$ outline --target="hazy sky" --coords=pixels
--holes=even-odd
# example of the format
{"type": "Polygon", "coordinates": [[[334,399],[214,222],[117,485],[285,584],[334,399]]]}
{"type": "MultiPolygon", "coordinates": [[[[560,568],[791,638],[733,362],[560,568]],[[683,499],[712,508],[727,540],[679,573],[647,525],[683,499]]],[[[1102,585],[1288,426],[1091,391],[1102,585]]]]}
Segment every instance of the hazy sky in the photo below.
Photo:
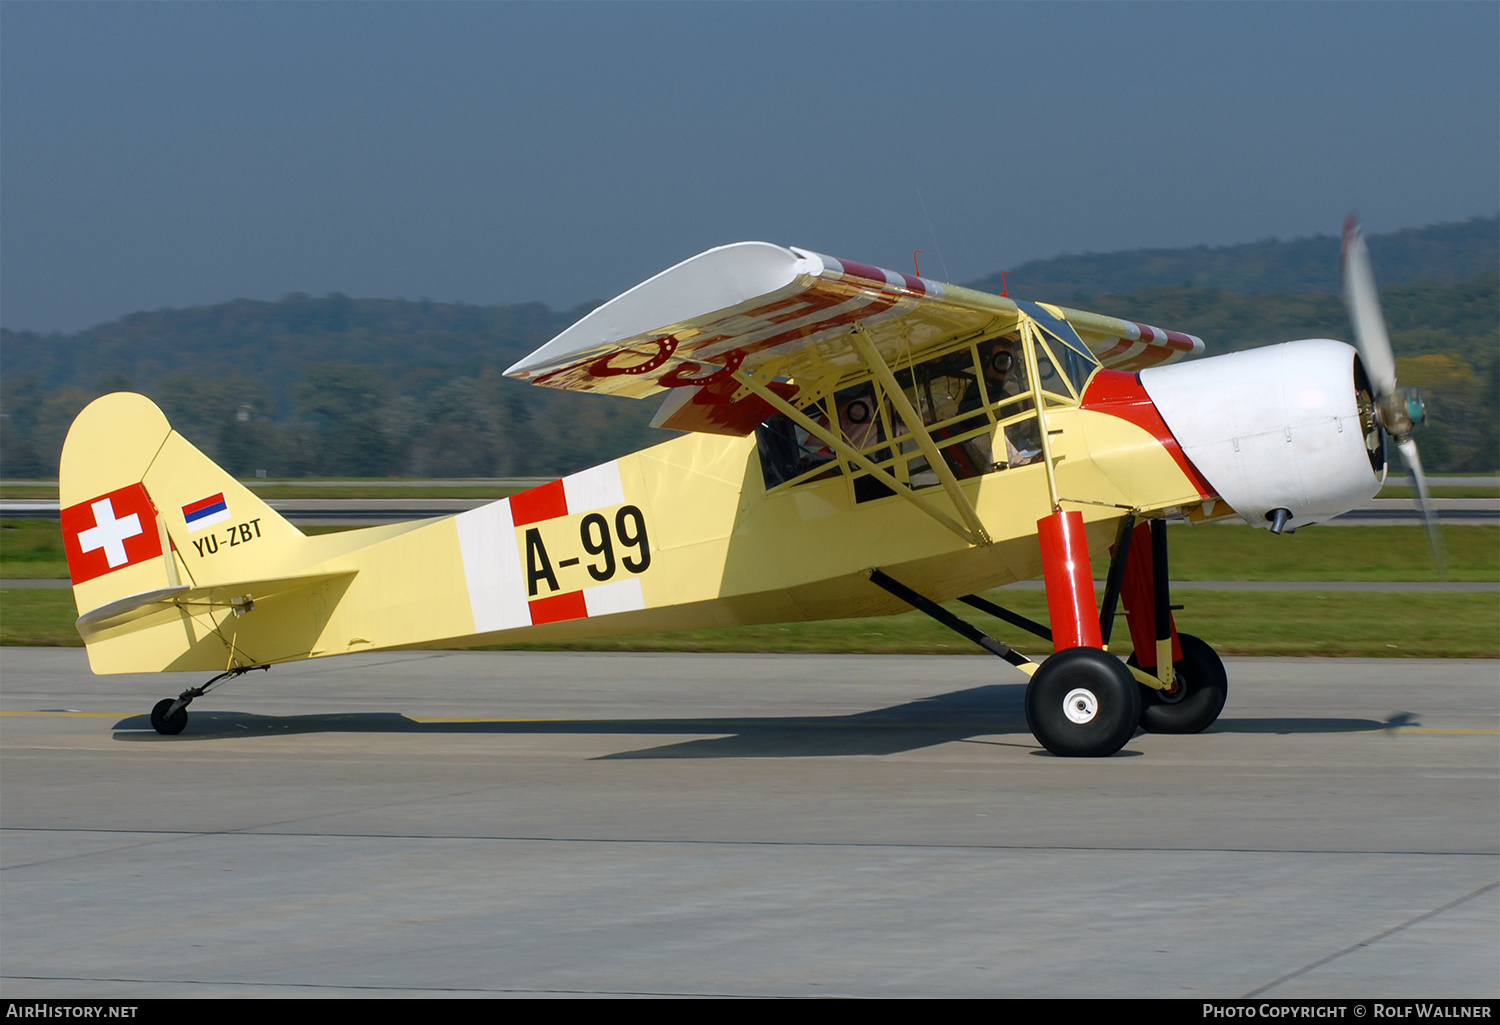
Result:
{"type": "Polygon", "coordinates": [[[408,4],[0,3],[0,323],[12,328],[75,330],[137,310],[309,292],[491,303],[540,300],[559,307],[610,296],[709,246],[755,237],[905,270],[921,247],[925,274],[958,282],[1057,253],[1335,234],[1347,209],[1358,207],[1372,233],[1496,213],[1500,200],[1500,3],[1135,4],[829,3],[408,4]]]}

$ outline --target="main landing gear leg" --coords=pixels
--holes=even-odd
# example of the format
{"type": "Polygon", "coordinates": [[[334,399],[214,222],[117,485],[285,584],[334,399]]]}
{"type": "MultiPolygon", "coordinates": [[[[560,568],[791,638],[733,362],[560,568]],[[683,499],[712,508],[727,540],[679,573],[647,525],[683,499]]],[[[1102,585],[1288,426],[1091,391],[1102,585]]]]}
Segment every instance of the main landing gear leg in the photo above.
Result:
{"type": "Polygon", "coordinates": [[[1135,528],[1122,586],[1135,652],[1128,661],[1161,679],[1160,664],[1169,657],[1173,665],[1170,685],[1158,690],[1141,686],[1142,709],[1140,727],[1148,732],[1182,734],[1198,733],[1213,723],[1221,713],[1227,698],[1227,676],[1222,662],[1210,645],[1195,636],[1178,633],[1171,614],[1166,521],[1158,519],[1135,528]]]}
{"type": "Polygon", "coordinates": [[[167,698],[160,701],[151,709],[150,718],[152,727],[161,735],[178,735],[185,729],[188,721],[187,706],[195,699],[202,696],[222,682],[253,670],[269,670],[269,665],[236,667],[218,675],[203,685],[185,690],[175,699],[167,698]]]}
{"type": "Polygon", "coordinates": [[[1037,522],[1055,651],[1032,676],[1025,697],[1027,722],[1037,740],[1055,756],[1104,757],[1117,752],[1134,734],[1141,716],[1140,688],[1127,668],[1105,651],[1082,516],[1078,511],[1055,512],[1037,522]]]}
{"type": "MultiPolygon", "coordinates": [[[[1051,753],[1068,756],[1104,756],[1114,753],[1134,734],[1140,715],[1140,698],[1135,681],[1121,663],[1098,647],[1070,647],[1053,655],[1040,665],[965,621],[934,602],[875,569],[870,581],[951,629],[1023,670],[1032,678],[1026,693],[1027,722],[1034,735],[1051,753]]],[[[1049,640],[1058,627],[1055,619],[1053,630],[971,594],[959,600],[1049,640]]],[[[1086,604],[1089,618],[1096,617],[1091,594],[1086,604]]],[[[1087,556],[1085,550],[1082,573],[1088,579],[1087,556]]],[[[1075,633],[1080,629],[1076,621],[1068,628],[1075,633]]]]}

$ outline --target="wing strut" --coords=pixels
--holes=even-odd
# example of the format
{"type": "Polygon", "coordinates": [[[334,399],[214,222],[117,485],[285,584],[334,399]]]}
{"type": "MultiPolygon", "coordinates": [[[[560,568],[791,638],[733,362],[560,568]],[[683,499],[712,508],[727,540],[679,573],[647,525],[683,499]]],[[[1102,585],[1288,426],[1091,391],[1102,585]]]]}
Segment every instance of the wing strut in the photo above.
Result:
{"type": "Polygon", "coordinates": [[[887,397],[893,404],[949,497],[980,545],[987,546],[991,541],[974,507],[962,490],[957,479],[938,449],[920,416],[913,407],[875,346],[863,329],[857,325],[852,334],[857,351],[882,385],[887,397]]]}
{"type": "Polygon", "coordinates": [[[734,379],[831,448],[842,459],[854,463],[871,474],[889,489],[905,498],[971,545],[986,545],[990,543],[988,536],[981,530],[977,535],[917,494],[887,471],[873,463],[870,459],[850,446],[841,436],[815,421],[765,385],[761,379],[753,374],[738,370],[733,373],[734,379]]]}

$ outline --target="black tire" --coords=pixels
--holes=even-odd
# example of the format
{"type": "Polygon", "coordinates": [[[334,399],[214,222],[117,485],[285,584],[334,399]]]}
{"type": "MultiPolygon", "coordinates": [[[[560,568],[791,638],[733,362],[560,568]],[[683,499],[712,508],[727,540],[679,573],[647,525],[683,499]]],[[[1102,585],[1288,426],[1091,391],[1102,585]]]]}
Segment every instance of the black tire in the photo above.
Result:
{"type": "MultiPolygon", "coordinates": [[[[1167,693],[1139,684],[1142,701],[1140,727],[1148,732],[1168,734],[1192,734],[1200,732],[1212,724],[1221,713],[1227,698],[1227,675],[1222,662],[1210,645],[1195,636],[1178,634],[1184,658],[1174,664],[1176,693],[1167,693]]],[[[1133,654],[1128,661],[1132,665],[1139,665],[1133,654]]]]}
{"type": "Polygon", "coordinates": [[[1049,657],[1033,675],[1025,693],[1026,720],[1034,736],[1049,752],[1062,757],[1105,757],[1117,752],[1134,734],[1141,717],[1140,686],[1117,659],[1099,649],[1082,647],[1063,650],[1049,657]]]}
{"type": "Polygon", "coordinates": [[[168,718],[168,712],[177,699],[167,698],[157,703],[153,708],[150,715],[151,724],[156,731],[163,735],[176,735],[181,733],[186,727],[188,720],[188,713],[184,705],[168,718]]]}

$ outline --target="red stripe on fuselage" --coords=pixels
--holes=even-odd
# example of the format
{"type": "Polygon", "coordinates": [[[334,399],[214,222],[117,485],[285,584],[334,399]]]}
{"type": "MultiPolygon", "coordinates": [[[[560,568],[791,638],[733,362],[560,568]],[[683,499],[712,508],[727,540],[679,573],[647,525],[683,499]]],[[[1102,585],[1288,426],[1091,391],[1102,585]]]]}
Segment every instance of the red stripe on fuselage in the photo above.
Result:
{"type": "Polygon", "coordinates": [[[509,500],[512,514],[513,524],[518,527],[531,523],[568,515],[565,489],[560,479],[512,496],[509,500]]]}
{"type": "Polygon", "coordinates": [[[1120,371],[1100,370],[1092,378],[1080,402],[1081,407],[1121,418],[1146,430],[1163,445],[1203,498],[1216,497],[1216,491],[1189,460],[1170,431],[1136,375],[1120,371]]]}
{"type": "Polygon", "coordinates": [[[587,608],[584,594],[581,590],[530,601],[529,608],[532,624],[538,625],[588,617],[587,608]]]}

